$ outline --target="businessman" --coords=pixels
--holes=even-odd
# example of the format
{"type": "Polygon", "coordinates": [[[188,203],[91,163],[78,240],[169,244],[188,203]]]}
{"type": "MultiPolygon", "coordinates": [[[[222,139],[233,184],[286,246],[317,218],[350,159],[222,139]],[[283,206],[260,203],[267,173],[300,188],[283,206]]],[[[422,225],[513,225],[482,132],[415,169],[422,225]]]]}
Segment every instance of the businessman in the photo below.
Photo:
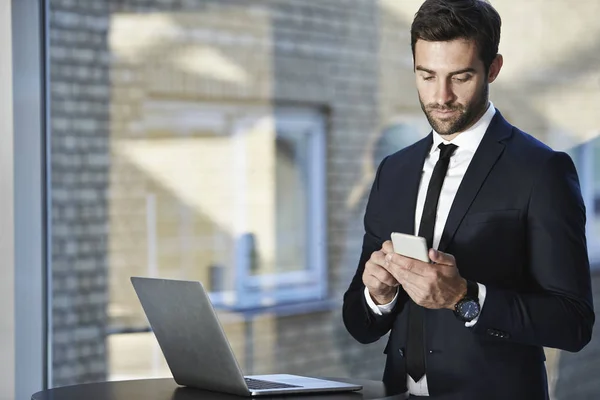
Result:
{"type": "Polygon", "coordinates": [[[348,332],[360,343],[371,343],[390,333],[385,352],[387,356],[383,379],[387,387],[395,393],[456,399],[497,399],[526,400],[549,399],[543,346],[578,352],[590,341],[594,319],[585,233],[585,211],[575,167],[567,154],[555,151],[508,123],[488,99],[488,88],[502,70],[503,58],[498,52],[501,18],[493,7],[483,0],[426,0],[416,14],[410,31],[417,91],[421,106],[433,130],[427,137],[384,159],[378,168],[365,211],[363,248],[356,273],[344,297],[343,319],[348,332]],[[389,239],[392,232],[415,234],[427,239],[431,264],[395,254],[389,239]]]}

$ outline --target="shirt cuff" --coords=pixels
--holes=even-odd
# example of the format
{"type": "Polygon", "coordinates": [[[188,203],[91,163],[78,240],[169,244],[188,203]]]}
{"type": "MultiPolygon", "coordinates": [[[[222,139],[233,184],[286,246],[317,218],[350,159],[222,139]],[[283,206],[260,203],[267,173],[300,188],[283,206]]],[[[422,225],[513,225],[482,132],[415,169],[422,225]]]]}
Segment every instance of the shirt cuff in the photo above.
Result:
{"type": "Polygon", "coordinates": [[[365,287],[364,295],[367,303],[370,309],[377,315],[382,315],[390,313],[395,305],[397,301],[398,293],[398,289],[393,299],[389,303],[381,305],[377,305],[373,300],[369,292],[367,287],[365,287]]]}
{"type": "Polygon", "coordinates": [[[466,322],[465,323],[465,327],[470,327],[474,326],[477,322],[483,308],[486,296],[486,286],[482,284],[478,283],[477,282],[478,288],[478,296],[480,307],[480,312],[478,316],[474,319],[472,321],[466,322]]]}

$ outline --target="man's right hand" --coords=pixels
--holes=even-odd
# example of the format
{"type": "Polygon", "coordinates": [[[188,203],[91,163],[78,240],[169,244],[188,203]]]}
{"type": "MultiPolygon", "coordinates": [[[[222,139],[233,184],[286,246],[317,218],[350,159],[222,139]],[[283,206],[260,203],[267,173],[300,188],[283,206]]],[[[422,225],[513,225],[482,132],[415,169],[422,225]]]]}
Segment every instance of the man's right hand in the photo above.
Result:
{"type": "Polygon", "coordinates": [[[373,301],[377,304],[387,304],[391,302],[396,294],[399,284],[397,280],[384,268],[384,264],[387,262],[385,258],[388,253],[393,253],[393,243],[389,240],[383,243],[381,250],[373,252],[370,258],[366,263],[362,277],[364,285],[367,287],[373,301]]]}

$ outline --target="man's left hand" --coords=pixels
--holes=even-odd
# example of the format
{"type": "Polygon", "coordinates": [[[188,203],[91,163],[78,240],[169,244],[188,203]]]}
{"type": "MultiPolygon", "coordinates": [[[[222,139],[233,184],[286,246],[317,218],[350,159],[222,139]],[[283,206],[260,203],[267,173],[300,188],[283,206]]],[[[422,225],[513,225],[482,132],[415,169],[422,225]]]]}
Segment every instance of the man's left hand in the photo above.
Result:
{"type": "Polygon", "coordinates": [[[440,309],[445,308],[453,310],[455,305],[466,293],[466,280],[460,276],[454,256],[432,249],[428,250],[432,263],[423,262],[394,253],[392,249],[386,256],[384,268],[390,272],[401,285],[415,303],[429,309],[440,309]]]}

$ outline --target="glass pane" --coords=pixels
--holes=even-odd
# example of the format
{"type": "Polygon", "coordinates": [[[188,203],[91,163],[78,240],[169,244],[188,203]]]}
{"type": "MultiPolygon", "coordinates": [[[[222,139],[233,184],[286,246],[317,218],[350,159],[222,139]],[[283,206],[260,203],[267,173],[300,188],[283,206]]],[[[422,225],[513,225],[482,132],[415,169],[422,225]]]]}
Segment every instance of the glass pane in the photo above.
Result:
{"type": "MultiPolygon", "coordinates": [[[[209,289],[236,357],[247,374],[281,372],[314,375],[380,379],[383,373],[385,337],[370,345],[358,344],[341,323],[341,299],[355,272],[362,245],[364,210],[377,166],[385,156],[424,137],[430,131],[416,96],[410,39],[410,22],[421,2],[330,0],[326,1],[122,0],[69,1],[49,0],[48,27],[49,47],[51,218],[49,241],[51,252],[51,386],[106,380],[171,375],[129,280],[131,276],[150,276],[201,281],[209,289]]],[[[491,85],[491,99],[508,121],[559,150],[569,151],[577,164],[588,209],[590,254],[596,272],[600,263],[600,224],[600,179],[597,106],[598,63],[591,57],[598,49],[597,1],[539,3],[509,0],[495,4],[503,18],[502,52],[506,61],[499,78],[491,85]],[[594,143],[585,168],[580,143],[594,143]],[[579,68],[568,61],[583,58],[579,68]]],[[[599,364],[597,336],[589,348],[576,355],[548,349],[547,368],[553,393],[570,390],[570,376],[584,376],[599,364]]],[[[593,289],[600,288],[597,271],[593,289]]]]}
{"type": "MultiPolygon", "coordinates": [[[[240,305],[319,298],[314,289],[326,283],[313,284],[325,266],[308,260],[324,243],[310,239],[319,236],[308,228],[326,225],[315,201],[318,190],[314,164],[326,162],[315,158],[315,125],[277,120],[277,105],[265,92],[272,84],[272,36],[267,9],[243,6],[223,7],[213,1],[184,6],[174,2],[168,7],[157,3],[141,10],[134,2],[98,2],[77,8],[57,0],[51,2],[50,27],[52,146],[52,321],[53,385],[169,374],[129,279],[132,275],[198,280],[221,299],[221,316],[234,315],[224,325],[241,360],[257,338],[236,334],[246,317],[233,309],[240,305]],[[281,280],[282,296],[276,293],[281,280]],[[259,100],[248,103],[248,96],[259,100]]],[[[298,106],[291,109],[313,115],[319,107],[298,106]]],[[[317,123],[320,134],[324,133],[325,120],[322,116],[317,123]]],[[[249,368],[262,368],[262,364],[245,360],[249,368]]]]}
{"type": "Polygon", "coordinates": [[[276,211],[275,215],[276,221],[276,247],[275,268],[279,271],[291,271],[303,269],[307,266],[307,217],[309,196],[310,184],[309,154],[308,135],[299,135],[294,132],[278,131],[275,149],[276,155],[276,211]]]}

